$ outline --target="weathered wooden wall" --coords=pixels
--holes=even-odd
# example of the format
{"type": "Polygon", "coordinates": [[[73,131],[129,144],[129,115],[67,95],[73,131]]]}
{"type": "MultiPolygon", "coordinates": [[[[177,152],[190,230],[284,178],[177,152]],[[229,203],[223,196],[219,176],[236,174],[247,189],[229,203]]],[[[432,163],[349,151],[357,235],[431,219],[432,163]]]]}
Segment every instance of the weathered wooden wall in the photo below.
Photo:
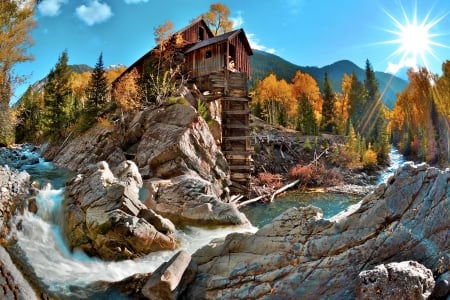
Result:
{"type": "Polygon", "coordinates": [[[247,73],[231,72],[225,70],[199,77],[194,81],[201,91],[208,91],[211,93],[205,98],[214,101],[220,100],[222,132],[221,148],[230,166],[230,178],[232,182],[230,189],[233,194],[241,194],[248,198],[250,190],[250,178],[253,171],[253,163],[252,159],[253,147],[250,135],[250,117],[249,100],[247,86],[247,73]]]}

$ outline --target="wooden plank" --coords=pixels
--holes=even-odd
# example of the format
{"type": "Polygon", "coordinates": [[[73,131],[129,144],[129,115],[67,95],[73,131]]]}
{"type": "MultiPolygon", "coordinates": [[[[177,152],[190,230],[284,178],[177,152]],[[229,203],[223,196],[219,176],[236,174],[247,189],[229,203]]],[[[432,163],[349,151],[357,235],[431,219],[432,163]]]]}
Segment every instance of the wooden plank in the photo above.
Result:
{"type": "MultiPolygon", "coordinates": [[[[239,166],[230,166],[230,170],[232,171],[253,171],[253,166],[245,165],[241,165],[239,166]]],[[[232,172],[234,173],[236,172],[232,172]]]]}
{"type": "Polygon", "coordinates": [[[252,178],[251,177],[250,173],[232,173],[230,176],[231,181],[235,182],[239,182],[243,184],[247,184],[247,181],[252,178]]]}
{"type": "Polygon", "coordinates": [[[248,110],[232,110],[230,111],[223,111],[224,114],[233,115],[247,115],[252,111],[248,110]]]}
{"type": "Polygon", "coordinates": [[[234,141],[246,141],[251,138],[249,137],[251,136],[227,136],[222,138],[225,140],[234,141]]]}
{"type": "Polygon", "coordinates": [[[222,99],[225,101],[242,102],[248,102],[250,98],[242,97],[227,96],[222,99]]]}
{"type": "Polygon", "coordinates": [[[247,155],[247,154],[251,155],[253,153],[250,151],[239,151],[232,150],[228,151],[221,151],[225,154],[236,155],[247,155]]]}
{"type": "Polygon", "coordinates": [[[235,129],[249,129],[249,126],[244,124],[224,124],[225,129],[226,128],[235,129]]]}
{"type": "Polygon", "coordinates": [[[234,154],[225,154],[225,156],[229,163],[229,165],[233,165],[235,164],[237,160],[244,162],[247,164],[251,164],[252,163],[251,154],[242,155],[234,154]]]}

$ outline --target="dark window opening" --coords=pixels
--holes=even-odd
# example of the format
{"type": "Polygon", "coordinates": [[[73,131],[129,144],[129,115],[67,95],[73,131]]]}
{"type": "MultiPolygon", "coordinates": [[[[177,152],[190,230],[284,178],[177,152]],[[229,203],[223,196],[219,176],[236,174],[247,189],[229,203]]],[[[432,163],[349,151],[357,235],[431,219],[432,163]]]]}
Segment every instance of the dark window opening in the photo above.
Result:
{"type": "Polygon", "coordinates": [[[205,54],[205,58],[208,59],[206,58],[211,58],[212,56],[212,51],[211,50],[207,50],[205,54]]]}
{"type": "Polygon", "coordinates": [[[204,41],[204,29],[203,27],[199,27],[198,36],[198,40],[202,41],[203,39],[204,41]]]}

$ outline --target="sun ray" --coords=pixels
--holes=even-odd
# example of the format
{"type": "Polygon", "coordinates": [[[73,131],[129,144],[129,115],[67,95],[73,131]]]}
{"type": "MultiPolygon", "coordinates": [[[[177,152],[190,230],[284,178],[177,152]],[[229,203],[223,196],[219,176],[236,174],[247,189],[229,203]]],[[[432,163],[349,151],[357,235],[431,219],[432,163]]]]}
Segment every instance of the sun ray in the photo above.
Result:
{"type": "Polygon", "coordinates": [[[410,67],[413,66],[416,68],[420,66],[429,67],[429,58],[440,60],[434,49],[437,47],[450,49],[450,46],[437,42],[436,38],[445,35],[449,35],[439,32],[435,32],[436,26],[450,14],[450,11],[437,16],[432,16],[432,10],[430,9],[423,18],[419,20],[418,11],[418,5],[416,0],[414,6],[412,13],[408,13],[404,6],[400,3],[400,17],[396,17],[385,9],[383,11],[393,24],[393,28],[384,29],[382,30],[393,35],[393,38],[376,44],[382,44],[397,45],[397,47],[386,59],[391,60],[395,58],[399,58],[399,62],[395,64],[399,69],[406,66],[410,67]]]}

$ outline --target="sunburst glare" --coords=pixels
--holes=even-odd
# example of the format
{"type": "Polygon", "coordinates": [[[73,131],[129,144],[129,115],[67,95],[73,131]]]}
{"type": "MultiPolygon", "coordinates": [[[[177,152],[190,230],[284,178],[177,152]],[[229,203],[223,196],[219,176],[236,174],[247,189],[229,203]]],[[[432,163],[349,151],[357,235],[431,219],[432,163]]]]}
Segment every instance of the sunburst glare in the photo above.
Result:
{"type": "Polygon", "coordinates": [[[387,58],[388,60],[399,57],[399,61],[395,63],[390,62],[387,71],[395,73],[400,69],[404,67],[410,67],[415,68],[422,66],[428,68],[430,56],[437,60],[440,60],[433,49],[436,47],[450,48],[450,47],[441,43],[436,40],[437,37],[444,35],[444,32],[436,32],[436,27],[450,12],[446,12],[441,15],[432,17],[430,9],[423,19],[419,21],[417,11],[417,1],[413,13],[409,15],[401,4],[402,16],[396,17],[391,13],[384,11],[392,21],[395,27],[394,29],[383,29],[394,35],[394,39],[388,40],[381,43],[398,45],[397,49],[387,58]]]}

